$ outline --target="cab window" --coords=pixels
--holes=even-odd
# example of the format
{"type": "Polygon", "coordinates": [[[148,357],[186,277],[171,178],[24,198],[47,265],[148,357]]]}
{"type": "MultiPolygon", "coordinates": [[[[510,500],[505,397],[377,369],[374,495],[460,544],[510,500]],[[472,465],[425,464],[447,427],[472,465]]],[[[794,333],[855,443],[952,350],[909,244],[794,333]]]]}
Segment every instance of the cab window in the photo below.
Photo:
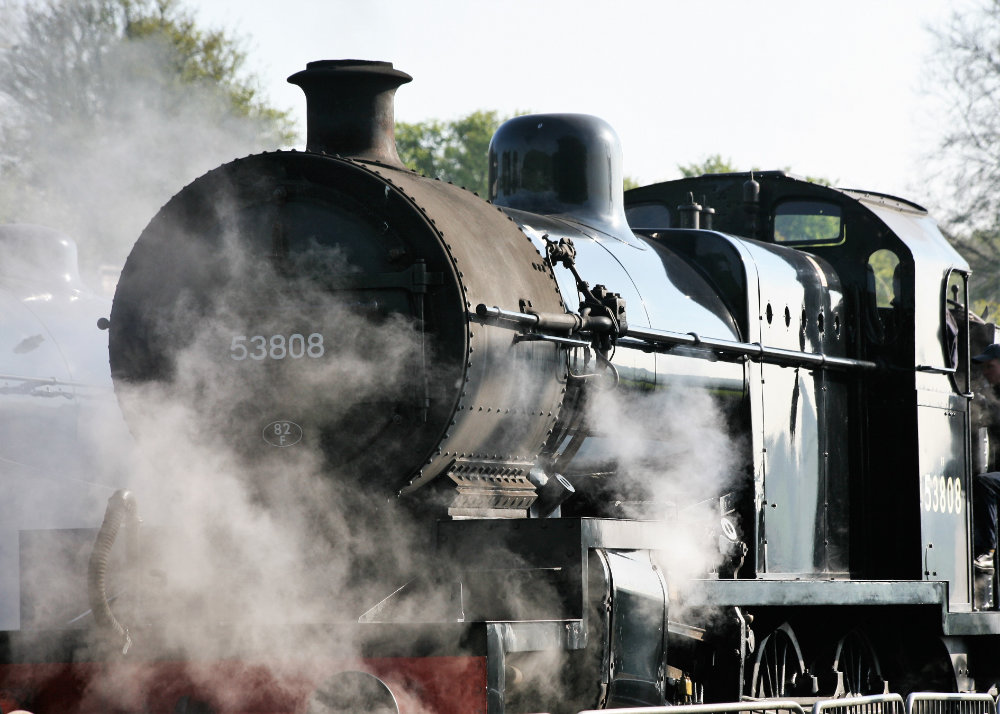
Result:
{"type": "Polygon", "coordinates": [[[948,276],[943,314],[944,318],[943,322],[942,343],[946,367],[964,372],[964,355],[960,355],[960,350],[965,344],[964,335],[968,329],[967,298],[967,275],[953,269],[948,276]]]}
{"type": "Polygon", "coordinates": [[[866,295],[864,315],[864,324],[868,339],[875,343],[886,344],[893,342],[896,338],[899,316],[895,313],[901,302],[901,266],[899,258],[892,250],[881,249],[870,254],[866,267],[867,278],[866,283],[866,295]]]}
{"type": "Polygon", "coordinates": [[[845,233],[840,206],[831,202],[811,200],[793,200],[780,203],[775,209],[773,217],[773,239],[777,243],[820,244],[836,244],[843,241],[845,233]]]}
{"type": "Polygon", "coordinates": [[[898,257],[893,251],[886,249],[881,249],[871,254],[868,261],[869,271],[869,291],[873,293],[875,305],[879,308],[890,308],[895,306],[900,297],[900,262],[898,257]]]}

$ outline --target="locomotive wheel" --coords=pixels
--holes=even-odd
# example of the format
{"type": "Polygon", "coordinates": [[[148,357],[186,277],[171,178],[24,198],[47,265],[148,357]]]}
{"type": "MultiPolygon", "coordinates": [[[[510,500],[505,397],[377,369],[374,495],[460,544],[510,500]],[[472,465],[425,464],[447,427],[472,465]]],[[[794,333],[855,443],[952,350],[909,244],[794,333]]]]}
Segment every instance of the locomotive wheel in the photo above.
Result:
{"type": "Polygon", "coordinates": [[[398,714],[399,710],[395,696],[385,683],[373,675],[359,671],[347,671],[333,676],[320,685],[310,698],[307,705],[306,714],[338,714],[350,712],[364,711],[370,714],[398,714]]]}
{"type": "Polygon", "coordinates": [[[786,697],[812,694],[812,678],[806,672],[801,650],[791,626],[787,622],[782,624],[763,640],[758,647],[751,678],[750,696],[758,699],[786,697]]]}
{"type": "Polygon", "coordinates": [[[942,638],[911,633],[897,637],[885,644],[883,661],[887,678],[891,683],[893,691],[905,697],[912,692],[922,691],[953,692],[959,691],[960,684],[954,663],[942,638]]]}
{"type": "Polygon", "coordinates": [[[883,694],[888,692],[888,684],[883,677],[878,657],[869,639],[862,631],[856,629],[850,631],[839,640],[834,656],[833,670],[841,675],[841,687],[835,696],[859,696],[883,694]]]}

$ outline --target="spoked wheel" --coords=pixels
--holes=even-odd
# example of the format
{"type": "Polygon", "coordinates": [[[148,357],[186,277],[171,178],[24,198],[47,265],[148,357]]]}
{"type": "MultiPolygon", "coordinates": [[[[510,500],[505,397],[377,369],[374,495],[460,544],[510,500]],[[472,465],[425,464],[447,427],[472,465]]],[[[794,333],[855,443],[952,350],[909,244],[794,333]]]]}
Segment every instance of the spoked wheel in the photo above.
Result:
{"type": "Polygon", "coordinates": [[[839,640],[834,656],[833,670],[841,675],[842,691],[837,692],[837,696],[858,696],[888,693],[888,685],[882,674],[880,663],[873,647],[867,636],[861,630],[851,630],[839,640]]]}
{"type": "Polygon", "coordinates": [[[792,629],[788,623],[784,623],[762,641],[758,648],[752,672],[750,696],[754,698],[779,698],[812,694],[811,678],[807,675],[800,647],[792,629]]]}

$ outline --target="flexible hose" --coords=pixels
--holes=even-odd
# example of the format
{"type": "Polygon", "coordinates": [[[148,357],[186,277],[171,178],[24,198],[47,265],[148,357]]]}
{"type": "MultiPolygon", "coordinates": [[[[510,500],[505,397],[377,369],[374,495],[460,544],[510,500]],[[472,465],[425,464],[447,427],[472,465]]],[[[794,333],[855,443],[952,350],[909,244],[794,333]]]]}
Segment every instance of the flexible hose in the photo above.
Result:
{"type": "Polygon", "coordinates": [[[118,490],[109,499],[103,522],[97,536],[89,562],[88,573],[88,599],[95,621],[99,628],[111,631],[117,639],[123,655],[127,654],[132,642],[128,629],[117,619],[111,609],[107,594],[107,585],[106,580],[111,551],[121,526],[128,516],[131,526],[138,522],[136,501],[128,490],[118,490]]]}

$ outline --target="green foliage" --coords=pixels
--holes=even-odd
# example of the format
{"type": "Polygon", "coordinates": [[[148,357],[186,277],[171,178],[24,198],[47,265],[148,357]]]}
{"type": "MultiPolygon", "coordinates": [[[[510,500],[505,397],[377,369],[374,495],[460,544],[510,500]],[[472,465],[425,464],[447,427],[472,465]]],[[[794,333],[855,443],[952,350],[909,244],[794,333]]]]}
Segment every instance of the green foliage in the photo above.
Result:
{"type": "Polygon", "coordinates": [[[1000,224],[993,228],[968,230],[955,234],[944,233],[956,248],[968,261],[972,269],[972,275],[970,279],[969,292],[973,311],[981,315],[988,306],[992,321],[1000,318],[1000,224]]]}
{"type": "Polygon", "coordinates": [[[781,203],[776,209],[774,217],[774,237],[777,242],[801,242],[830,243],[837,242],[843,238],[840,206],[824,201],[794,200],[781,203]]]}
{"type": "Polygon", "coordinates": [[[893,251],[886,249],[880,249],[870,255],[868,262],[875,280],[876,305],[881,308],[887,308],[893,306],[893,301],[899,297],[897,293],[898,287],[895,283],[896,270],[900,260],[893,251]]]}
{"type": "Polygon", "coordinates": [[[396,140],[397,150],[404,164],[422,174],[460,185],[485,197],[487,193],[488,168],[487,161],[489,143],[498,126],[509,117],[501,117],[496,111],[478,110],[452,121],[431,120],[414,124],[396,122],[396,140]]]}
{"type": "MultiPolygon", "coordinates": [[[[487,160],[490,141],[498,126],[511,117],[500,115],[496,110],[478,110],[452,121],[430,120],[418,123],[396,122],[395,135],[398,154],[407,167],[422,174],[460,185],[484,197],[488,196],[488,165],[487,160]]],[[[640,185],[634,177],[624,176],[624,190],[635,188],[640,185]]],[[[516,112],[520,115],[527,112],[516,112]]]]}
{"type": "Polygon", "coordinates": [[[692,163],[684,165],[678,165],[678,169],[684,178],[700,176],[704,174],[729,173],[734,173],[738,171],[732,164],[731,159],[723,159],[720,154],[714,154],[707,157],[700,163],[692,163]]]}
{"type": "Polygon", "coordinates": [[[216,87],[228,97],[230,108],[237,115],[273,122],[282,139],[289,143],[295,140],[288,113],[271,107],[261,99],[256,80],[242,74],[247,58],[240,42],[222,29],[200,29],[191,13],[175,0],[117,0],[123,12],[121,34],[127,40],[153,39],[165,43],[168,48],[168,60],[175,76],[181,84],[201,84],[216,87]]]}
{"type": "Polygon", "coordinates": [[[836,241],[840,235],[841,224],[839,216],[808,215],[778,216],[775,222],[774,237],[776,242],[786,242],[790,241],[801,242],[805,241],[826,243],[836,241]]]}
{"type": "MultiPolygon", "coordinates": [[[[746,169],[737,169],[730,158],[723,158],[720,153],[708,156],[700,162],[678,165],[678,169],[684,178],[696,177],[706,174],[731,173],[746,171],[746,169]]],[[[804,176],[806,181],[826,186],[833,186],[831,181],[822,177],[804,176]]],[[[786,167],[782,169],[787,173],[791,173],[791,167],[786,167]]],[[[760,171],[759,167],[752,167],[748,171],[760,171]]]]}
{"type": "Polygon", "coordinates": [[[181,186],[209,168],[240,155],[286,144],[294,137],[288,114],[268,106],[261,96],[255,79],[244,72],[245,56],[239,41],[224,31],[201,29],[178,0],[0,0],[0,155],[0,222],[38,222],[63,230],[78,240],[83,268],[92,272],[101,264],[119,264],[151,215],[181,186]]]}
{"type": "MultiPolygon", "coordinates": [[[[832,181],[823,177],[819,177],[806,175],[807,176],[803,177],[806,181],[820,185],[831,187],[835,185],[832,181]]],[[[790,169],[786,169],[786,171],[790,172],[790,169]]]]}

